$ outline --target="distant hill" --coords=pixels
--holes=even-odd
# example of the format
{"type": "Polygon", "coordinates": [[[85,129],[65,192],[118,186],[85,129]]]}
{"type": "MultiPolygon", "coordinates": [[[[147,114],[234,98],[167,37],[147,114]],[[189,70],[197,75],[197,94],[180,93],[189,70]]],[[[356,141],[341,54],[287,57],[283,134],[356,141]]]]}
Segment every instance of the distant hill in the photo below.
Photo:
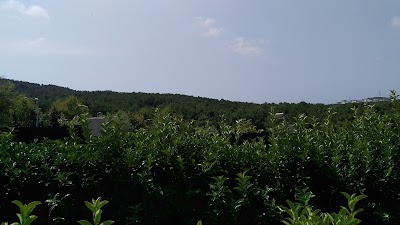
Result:
{"type": "MultiPolygon", "coordinates": [[[[77,91],[69,88],[52,85],[44,85],[22,81],[8,80],[15,84],[15,90],[28,96],[29,97],[36,97],[40,99],[41,105],[43,108],[47,109],[54,100],[67,97],[72,95],[75,96],[85,104],[94,112],[102,111],[103,112],[114,112],[120,110],[128,110],[141,108],[145,106],[154,107],[162,107],[167,104],[176,103],[180,104],[182,103],[195,102],[196,104],[211,103],[216,103],[220,100],[197,97],[175,94],[163,94],[141,93],[126,93],[110,91],[77,91]]],[[[255,105],[257,104],[245,103],[240,103],[238,104],[255,105]]]]}
{"type": "MultiPolygon", "coordinates": [[[[109,91],[77,91],[69,88],[52,85],[44,85],[20,81],[8,80],[14,83],[16,91],[32,98],[39,98],[41,108],[44,112],[49,109],[53,101],[71,96],[76,96],[84,104],[88,106],[91,115],[95,115],[99,112],[105,113],[109,112],[114,113],[120,110],[130,112],[135,112],[145,109],[148,111],[153,111],[157,108],[167,108],[172,112],[182,115],[187,119],[203,119],[207,118],[211,121],[220,119],[220,114],[229,115],[227,119],[232,120],[244,117],[256,119],[256,116],[250,116],[250,112],[256,110],[258,118],[265,118],[271,108],[266,105],[251,103],[235,102],[175,94],[128,93],[124,93],[109,91]],[[263,117],[259,117],[260,113],[263,117]]],[[[258,124],[263,123],[259,119],[258,124]]]]}
{"type": "MultiPolygon", "coordinates": [[[[338,112],[335,119],[339,121],[351,118],[352,114],[351,107],[357,107],[362,108],[362,103],[356,103],[340,105],[311,104],[303,102],[299,103],[261,104],[238,102],[197,97],[175,94],[126,93],[115,92],[111,91],[77,91],[69,88],[52,85],[43,85],[21,81],[9,80],[14,83],[16,91],[32,98],[36,97],[39,98],[41,108],[45,113],[51,106],[52,102],[58,99],[62,99],[71,96],[75,96],[84,104],[88,106],[90,114],[94,117],[98,112],[107,113],[114,113],[120,110],[134,114],[140,112],[144,114],[154,113],[155,108],[166,109],[170,112],[181,115],[188,120],[195,120],[215,122],[220,120],[223,114],[228,123],[232,124],[238,119],[244,118],[252,120],[253,124],[260,128],[264,128],[269,122],[269,115],[273,106],[275,112],[283,112],[287,121],[293,122],[295,117],[300,114],[304,114],[310,117],[314,116],[318,118],[327,113],[328,106],[338,112]]],[[[378,110],[383,111],[387,109],[387,101],[378,105],[378,110]]]]}

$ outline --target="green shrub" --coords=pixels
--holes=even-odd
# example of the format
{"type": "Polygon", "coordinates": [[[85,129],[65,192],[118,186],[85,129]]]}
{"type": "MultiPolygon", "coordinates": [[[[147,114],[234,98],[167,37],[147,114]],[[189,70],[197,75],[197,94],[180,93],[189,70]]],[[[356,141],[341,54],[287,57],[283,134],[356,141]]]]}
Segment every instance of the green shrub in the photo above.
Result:
{"type": "Polygon", "coordinates": [[[308,205],[308,201],[306,202],[298,202],[294,203],[288,200],[287,201],[288,207],[282,207],[285,212],[290,216],[281,222],[287,225],[350,225],[355,225],[361,223],[361,220],[356,218],[357,214],[364,210],[361,208],[356,210],[355,207],[356,203],[368,196],[362,195],[357,196],[354,194],[350,196],[350,195],[344,192],[341,193],[347,198],[348,204],[348,208],[341,206],[341,210],[337,213],[322,213],[320,209],[314,210],[312,206],[308,205]]]}

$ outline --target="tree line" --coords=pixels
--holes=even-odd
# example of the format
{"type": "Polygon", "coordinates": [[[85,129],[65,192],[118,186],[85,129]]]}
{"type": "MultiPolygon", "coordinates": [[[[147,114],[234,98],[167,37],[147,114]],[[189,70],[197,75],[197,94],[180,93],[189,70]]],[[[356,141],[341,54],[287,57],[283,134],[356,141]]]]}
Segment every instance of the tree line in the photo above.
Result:
{"type": "MultiPolygon", "coordinates": [[[[31,126],[35,116],[33,99],[38,98],[40,102],[40,117],[41,125],[55,126],[72,120],[76,115],[87,113],[91,116],[96,116],[101,112],[102,114],[124,112],[130,118],[130,122],[137,127],[145,127],[150,125],[156,109],[180,115],[187,121],[196,121],[200,126],[208,123],[217,124],[222,118],[232,125],[238,120],[244,118],[249,119],[259,129],[265,129],[269,127],[269,116],[271,111],[283,113],[287,122],[292,124],[296,115],[303,114],[309,117],[321,118],[321,115],[325,115],[329,108],[336,112],[332,119],[336,124],[353,119],[352,109],[356,108],[362,111],[364,108],[362,103],[328,105],[324,104],[312,104],[304,102],[296,103],[268,103],[260,104],[252,103],[236,102],[175,94],[123,93],[108,91],[76,91],[68,88],[51,85],[42,85],[20,81],[9,80],[2,78],[0,82],[0,103],[2,107],[0,126],[15,124],[21,126],[31,126]]],[[[374,103],[376,110],[382,114],[389,109],[389,102],[374,103]]]]}

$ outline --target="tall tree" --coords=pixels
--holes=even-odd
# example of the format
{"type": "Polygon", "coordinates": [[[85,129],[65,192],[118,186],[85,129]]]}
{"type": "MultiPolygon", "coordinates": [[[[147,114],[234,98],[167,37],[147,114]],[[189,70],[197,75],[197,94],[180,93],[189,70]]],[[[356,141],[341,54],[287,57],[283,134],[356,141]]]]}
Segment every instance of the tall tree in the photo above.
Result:
{"type": "Polygon", "coordinates": [[[22,126],[26,126],[30,125],[29,113],[34,110],[34,105],[32,100],[21,94],[17,94],[14,90],[14,85],[10,82],[0,77],[0,127],[5,127],[15,125],[22,126]]]}
{"type": "Polygon", "coordinates": [[[11,125],[12,121],[12,110],[13,100],[15,97],[13,92],[14,86],[12,83],[4,81],[1,77],[0,80],[0,126],[2,127],[11,125]]]}
{"type": "Polygon", "coordinates": [[[82,104],[77,97],[73,96],[70,96],[64,99],[57,99],[52,105],[51,110],[59,112],[60,114],[68,120],[72,119],[76,116],[88,112],[88,107],[82,104]]]}

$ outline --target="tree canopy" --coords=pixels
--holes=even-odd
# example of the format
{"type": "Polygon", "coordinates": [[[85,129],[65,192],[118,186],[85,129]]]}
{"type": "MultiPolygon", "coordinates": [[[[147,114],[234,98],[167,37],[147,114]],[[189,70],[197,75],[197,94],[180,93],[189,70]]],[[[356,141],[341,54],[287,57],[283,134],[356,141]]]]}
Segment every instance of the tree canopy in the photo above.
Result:
{"type": "Polygon", "coordinates": [[[5,127],[14,125],[25,126],[29,125],[32,121],[31,119],[34,108],[34,104],[32,99],[27,98],[24,94],[18,94],[15,90],[15,85],[12,83],[1,78],[0,79],[0,127],[5,127]]]}

